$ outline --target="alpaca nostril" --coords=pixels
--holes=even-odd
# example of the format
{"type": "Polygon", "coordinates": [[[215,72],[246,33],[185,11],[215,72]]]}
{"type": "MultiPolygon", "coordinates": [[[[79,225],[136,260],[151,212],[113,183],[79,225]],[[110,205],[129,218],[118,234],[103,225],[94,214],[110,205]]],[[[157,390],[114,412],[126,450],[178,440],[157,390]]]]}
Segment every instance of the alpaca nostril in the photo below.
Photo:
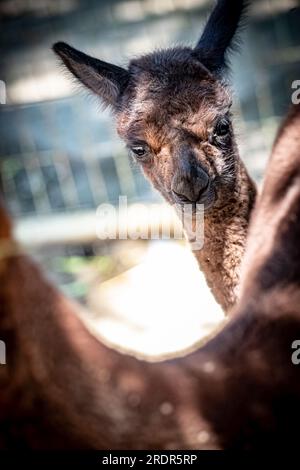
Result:
{"type": "Polygon", "coordinates": [[[180,200],[180,202],[184,202],[188,203],[195,202],[193,201],[185,195],[179,193],[174,190],[172,190],[173,194],[177,197],[176,198],[180,200]]]}
{"type": "Polygon", "coordinates": [[[175,177],[172,186],[172,191],[175,196],[180,202],[191,203],[195,203],[199,201],[201,197],[205,192],[208,188],[210,182],[209,177],[202,169],[200,175],[199,172],[197,178],[188,180],[181,177],[175,177]]]}

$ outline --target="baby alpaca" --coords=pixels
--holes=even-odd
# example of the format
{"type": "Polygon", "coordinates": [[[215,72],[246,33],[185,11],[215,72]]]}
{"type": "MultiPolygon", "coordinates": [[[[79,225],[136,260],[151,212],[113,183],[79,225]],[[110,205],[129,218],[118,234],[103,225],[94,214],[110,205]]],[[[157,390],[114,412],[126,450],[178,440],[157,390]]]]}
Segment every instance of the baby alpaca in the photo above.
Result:
{"type": "Polygon", "coordinates": [[[230,110],[232,99],[225,77],[227,65],[226,58],[247,3],[242,0],[219,0],[208,21],[196,48],[179,47],[154,52],[131,61],[127,69],[93,58],[62,42],[55,44],[54,49],[66,66],[79,81],[102,99],[103,103],[111,107],[116,116],[118,133],[141,166],[146,176],[170,204],[190,207],[195,219],[199,203],[204,206],[204,247],[194,251],[199,264],[216,299],[226,312],[234,305],[237,299],[240,274],[240,263],[244,250],[250,213],[255,199],[255,187],[239,156],[232,127],[230,110]]]}

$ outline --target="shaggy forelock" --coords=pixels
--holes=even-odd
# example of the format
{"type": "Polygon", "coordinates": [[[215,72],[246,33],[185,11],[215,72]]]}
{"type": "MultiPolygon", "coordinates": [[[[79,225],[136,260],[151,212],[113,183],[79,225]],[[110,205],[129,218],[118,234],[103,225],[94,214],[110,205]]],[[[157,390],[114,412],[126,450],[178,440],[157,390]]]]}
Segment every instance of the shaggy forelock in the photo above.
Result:
{"type": "Polygon", "coordinates": [[[130,76],[128,87],[122,98],[119,110],[124,113],[124,117],[128,126],[142,121],[149,122],[166,123],[171,119],[177,118],[192,121],[194,116],[196,120],[213,120],[228,110],[231,104],[231,94],[226,83],[212,76],[204,66],[193,55],[192,50],[185,48],[177,48],[152,53],[132,61],[129,68],[130,76]]]}

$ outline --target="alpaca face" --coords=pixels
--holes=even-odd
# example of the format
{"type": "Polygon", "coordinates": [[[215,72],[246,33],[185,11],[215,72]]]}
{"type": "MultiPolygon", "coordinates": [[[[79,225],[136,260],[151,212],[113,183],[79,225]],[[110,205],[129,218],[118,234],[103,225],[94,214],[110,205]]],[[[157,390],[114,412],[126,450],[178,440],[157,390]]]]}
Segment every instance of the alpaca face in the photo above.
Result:
{"type": "Polygon", "coordinates": [[[230,115],[231,97],[226,85],[212,75],[194,56],[191,49],[174,49],[148,55],[131,63],[129,69],[130,78],[125,91],[117,107],[117,126],[120,137],[124,140],[131,153],[155,188],[172,204],[203,204],[206,211],[215,205],[226,204],[226,200],[235,183],[235,148],[230,115]]]}
{"type": "Polygon", "coordinates": [[[145,174],[166,199],[171,203],[203,204],[207,210],[218,205],[223,206],[228,203],[237,185],[238,160],[233,136],[230,115],[231,98],[223,78],[223,73],[227,66],[226,57],[246,6],[248,0],[218,0],[199,41],[195,49],[177,48],[153,53],[131,62],[127,70],[88,56],[64,43],[54,44],[54,50],[60,57],[65,65],[79,81],[101,98],[103,103],[111,107],[116,115],[119,134],[142,167],[145,174]]]}

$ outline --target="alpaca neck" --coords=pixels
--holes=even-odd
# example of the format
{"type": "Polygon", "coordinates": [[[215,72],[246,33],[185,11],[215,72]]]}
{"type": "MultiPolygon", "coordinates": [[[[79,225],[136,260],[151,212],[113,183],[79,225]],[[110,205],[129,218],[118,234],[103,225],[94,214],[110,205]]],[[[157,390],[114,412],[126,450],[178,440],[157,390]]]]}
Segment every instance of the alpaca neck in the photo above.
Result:
{"type": "Polygon", "coordinates": [[[219,207],[205,214],[204,219],[204,240],[203,247],[199,250],[194,251],[198,263],[217,302],[221,305],[225,312],[228,312],[235,303],[238,297],[239,284],[240,280],[240,267],[245,248],[250,215],[255,201],[256,189],[243,164],[240,161],[237,178],[240,183],[231,196],[227,204],[221,209],[219,207]]]}

